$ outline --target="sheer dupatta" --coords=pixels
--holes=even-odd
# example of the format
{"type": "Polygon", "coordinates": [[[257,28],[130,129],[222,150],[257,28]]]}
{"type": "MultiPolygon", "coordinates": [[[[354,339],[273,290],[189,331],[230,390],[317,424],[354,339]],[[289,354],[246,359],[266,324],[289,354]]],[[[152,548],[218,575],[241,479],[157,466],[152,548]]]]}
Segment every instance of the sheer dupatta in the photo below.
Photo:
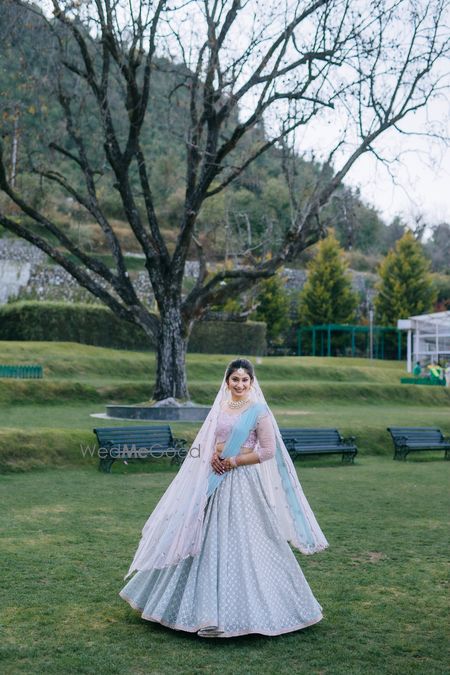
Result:
{"type": "MultiPolygon", "coordinates": [[[[213,472],[210,464],[215,445],[216,428],[222,405],[229,396],[225,376],[210,411],[195,439],[183,464],[144,525],[140,543],[124,580],[128,578],[134,571],[148,569],[159,569],[176,564],[185,558],[197,555],[201,547],[204,512],[208,497],[223,478],[213,472]]],[[[327,548],[328,544],[304,495],[291,459],[283,442],[276,420],[268,407],[256,377],[253,382],[252,393],[253,404],[241,417],[241,423],[237,422],[224,449],[223,456],[230,456],[226,452],[237,453],[262,412],[269,414],[274,428],[277,447],[275,457],[255,466],[259,472],[267,499],[276,516],[282,535],[305,555],[327,548]]]]}

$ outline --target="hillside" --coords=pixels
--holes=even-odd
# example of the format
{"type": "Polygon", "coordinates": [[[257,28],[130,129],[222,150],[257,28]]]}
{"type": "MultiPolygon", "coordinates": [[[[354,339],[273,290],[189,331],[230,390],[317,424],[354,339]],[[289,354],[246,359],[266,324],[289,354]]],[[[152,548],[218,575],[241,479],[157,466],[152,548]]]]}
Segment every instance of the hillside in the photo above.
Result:
{"type": "MultiPolygon", "coordinates": [[[[59,172],[79,190],[82,186],[81,176],[75,163],[51,149],[55,143],[72,153],[74,144],[66,139],[65,123],[55,90],[58,67],[58,55],[54,36],[47,25],[39,19],[39,6],[35,4],[33,12],[2,2],[3,21],[0,30],[0,104],[3,112],[2,129],[5,153],[11,169],[13,139],[18,139],[17,184],[33,196],[35,206],[45,206],[59,223],[66,225],[70,234],[88,250],[106,254],[106,243],[100,230],[70,196],[53,183],[39,180],[31,169],[46,167],[59,172]]],[[[281,150],[274,147],[256,160],[230,187],[228,191],[207,200],[199,218],[199,229],[209,256],[223,256],[226,248],[236,251],[252,242],[253,246],[260,244],[260,252],[268,252],[275,246],[290,223],[291,205],[281,165],[281,150]]],[[[151,167],[151,180],[158,218],[170,245],[178,227],[184,192],[185,164],[185,140],[188,136],[188,93],[185,67],[160,58],[156,63],[149,105],[143,129],[142,147],[151,167]]],[[[138,252],[139,248],[127,225],[112,175],[105,162],[99,117],[92,96],[75,88],[75,83],[66,73],[64,80],[67,96],[73,89],[77,94],[69,99],[73,115],[80,132],[88,138],[87,154],[97,173],[96,184],[102,206],[127,251],[138,252]]],[[[374,208],[364,203],[357,192],[343,186],[323,212],[324,223],[335,227],[342,245],[347,249],[383,253],[389,248],[398,231],[385,225],[374,208]]],[[[297,157],[295,166],[297,198],[300,202],[308,195],[322,168],[316,163],[297,157]]],[[[126,122],[121,89],[112,82],[113,98],[117,103],[114,122],[121,142],[126,138],[126,122]]],[[[257,126],[230,160],[237,163],[246,150],[267,138],[264,128],[257,126]]],[[[76,50],[69,42],[70,56],[76,61],[76,50]]]]}

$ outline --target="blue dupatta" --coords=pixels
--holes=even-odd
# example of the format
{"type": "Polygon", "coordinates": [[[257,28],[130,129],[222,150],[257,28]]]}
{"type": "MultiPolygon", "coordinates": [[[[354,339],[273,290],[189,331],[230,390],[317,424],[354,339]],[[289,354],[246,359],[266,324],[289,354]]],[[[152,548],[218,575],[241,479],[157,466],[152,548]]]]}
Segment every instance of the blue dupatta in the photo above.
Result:
{"type": "MultiPolygon", "coordinates": [[[[243,444],[256,424],[257,418],[265,411],[266,405],[262,403],[256,403],[239,415],[237,420],[227,440],[223,450],[221,456],[225,458],[229,458],[238,455],[243,444]]],[[[220,484],[226,474],[217,474],[212,472],[209,477],[208,481],[207,498],[213,493],[220,484]]]]}
{"type": "Polygon", "coordinates": [[[311,524],[299,499],[295,492],[291,475],[286,461],[278,441],[277,440],[275,457],[279,474],[293,522],[296,533],[304,547],[312,549],[315,547],[316,538],[313,531],[311,524]]]}
{"type": "MultiPolygon", "coordinates": [[[[316,538],[309,518],[294,488],[292,475],[278,441],[276,445],[275,459],[281,483],[297,537],[302,544],[302,550],[306,553],[316,549],[316,538]]],[[[238,455],[242,446],[248,437],[252,429],[256,426],[257,418],[267,410],[267,405],[263,403],[255,403],[239,416],[227,440],[223,450],[220,456],[227,458],[238,455]]],[[[212,472],[209,477],[208,482],[207,497],[211,496],[223,480],[226,474],[217,474],[212,472]]]]}

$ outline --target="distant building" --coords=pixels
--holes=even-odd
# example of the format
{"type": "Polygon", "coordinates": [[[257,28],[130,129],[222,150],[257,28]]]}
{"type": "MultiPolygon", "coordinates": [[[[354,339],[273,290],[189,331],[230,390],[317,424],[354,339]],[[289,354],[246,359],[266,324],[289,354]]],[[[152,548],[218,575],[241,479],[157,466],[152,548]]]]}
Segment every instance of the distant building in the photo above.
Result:
{"type": "Polygon", "coordinates": [[[408,319],[404,319],[398,320],[397,325],[398,329],[408,331],[407,336],[407,371],[412,373],[412,364],[419,361],[423,366],[433,362],[437,364],[438,360],[443,365],[450,360],[450,311],[439,312],[409,317],[408,319]]]}

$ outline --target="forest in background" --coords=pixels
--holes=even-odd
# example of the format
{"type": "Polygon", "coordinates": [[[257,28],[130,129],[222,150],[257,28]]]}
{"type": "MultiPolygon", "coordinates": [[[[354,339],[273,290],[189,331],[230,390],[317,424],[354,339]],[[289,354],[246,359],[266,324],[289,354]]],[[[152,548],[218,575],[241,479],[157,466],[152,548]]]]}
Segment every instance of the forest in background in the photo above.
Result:
{"type": "MultiPolygon", "coordinates": [[[[50,203],[56,218],[87,251],[106,254],[105,240],[98,227],[75,202],[53,184],[49,185],[34,173],[34,157],[43,150],[45,160],[55,171],[63,160],[52,148],[62,134],[64,120],[59,106],[50,95],[52,84],[52,54],[46,28],[31,11],[0,1],[3,17],[0,40],[0,106],[2,113],[2,144],[11,175],[16,174],[15,181],[32,194],[36,207],[43,202],[50,203]]],[[[283,169],[285,157],[283,147],[274,147],[259,158],[223,192],[206,201],[198,219],[197,234],[210,261],[233,259],[241,251],[250,249],[258,256],[268,256],[291,223],[291,201],[283,169]]],[[[422,241],[433,272],[438,273],[439,301],[445,301],[448,293],[449,255],[450,227],[449,223],[427,223],[419,212],[407,223],[396,217],[389,223],[384,222],[375,208],[364,202],[357,189],[342,185],[321,214],[322,225],[332,227],[352,269],[374,273],[380,261],[409,226],[422,241]]],[[[166,236],[175,238],[178,218],[184,196],[185,162],[182,156],[185,113],[188,99],[184,67],[160,58],[155,65],[155,84],[141,140],[151,161],[151,178],[156,208],[166,236]]],[[[95,115],[88,114],[93,101],[84,95],[79,102],[78,124],[89,130],[92,143],[89,148],[91,162],[98,168],[97,186],[106,215],[112,219],[113,226],[128,253],[140,253],[123,213],[119,196],[107,167],[101,163],[95,140],[99,137],[95,115]]],[[[296,157],[294,168],[299,202],[306,198],[318,176],[326,169],[310,158],[296,157]]],[[[259,124],[245,143],[256,144],[264,138],[264,128],[259,124]]],[[[298,266],[302,268],[313,253],[307,250],[299,257],[298,266]]],[[[82,180],[72,166],[70,178],[74,184],[82,180]]],[[[63,168],[68,173],[70,163],[63,168]]]]}

